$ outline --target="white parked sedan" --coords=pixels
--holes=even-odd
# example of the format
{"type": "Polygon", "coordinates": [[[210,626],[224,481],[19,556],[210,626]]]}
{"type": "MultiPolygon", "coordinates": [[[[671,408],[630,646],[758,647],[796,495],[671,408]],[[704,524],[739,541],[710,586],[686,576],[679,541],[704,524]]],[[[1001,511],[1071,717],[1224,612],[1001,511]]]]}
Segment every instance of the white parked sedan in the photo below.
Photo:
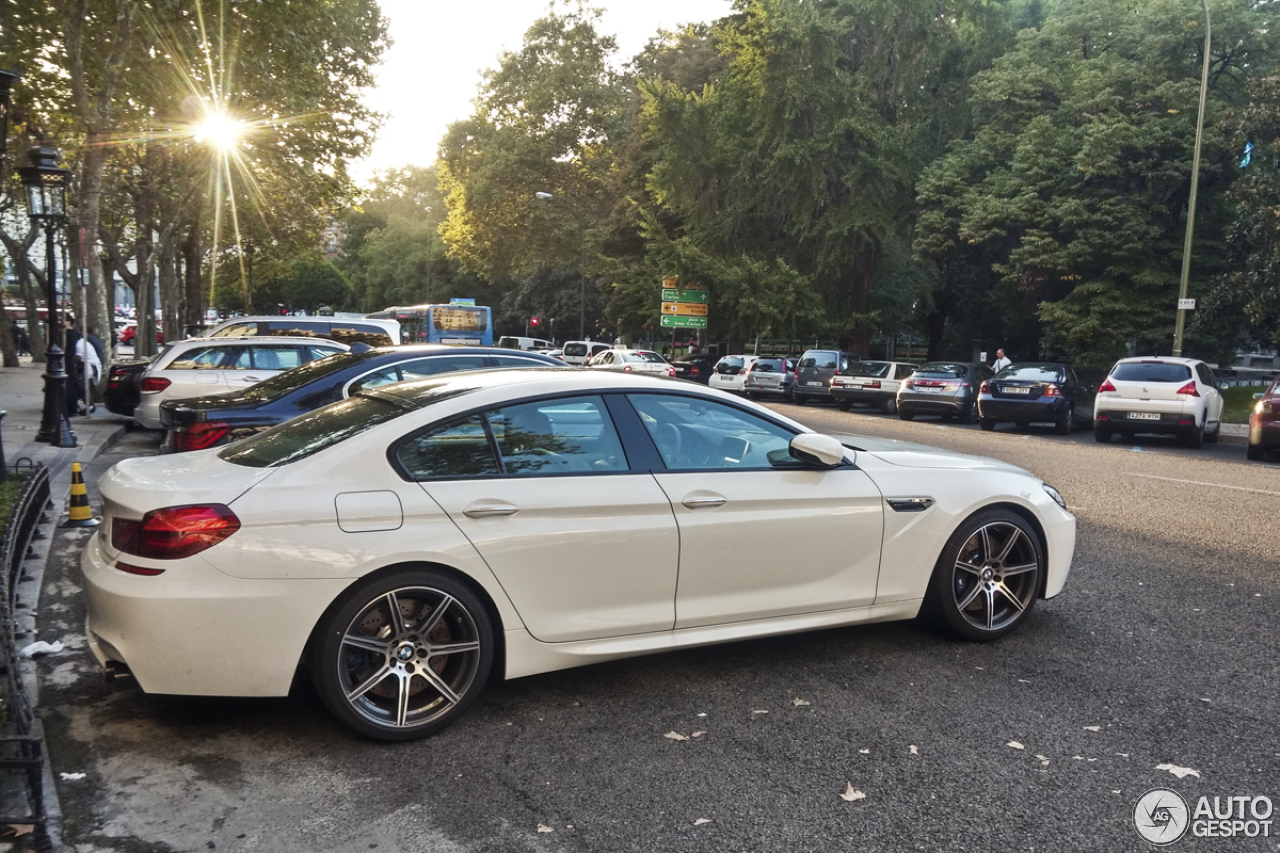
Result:
{"type": "Polygon", "coordinates": [[[349,349],[348,345],[328,340],[281,336],[277,337],[225,338],[194,338],[167,345],[141,376],[140,399],[133,415],[138,424],[147,429],[161,429],[160,405],[164,400],[228,393],[241,390],[294,367],[349,349]]]}
{"type": "Polygon", "coordinates": [[[474,701],[499,660],[506,679],[651,652],[859,623],[913,618],[924,609],[960,637],[984,641],[1001,636],[1025,620],[1037,599],[1062,591],[1073,555],[1076,521],[1057,492],[1028,472],[1001,462],[887,440],[819,435],[763,407],[691,384],[606,371],[526,370],[455,374],[368,390],[221,449],[125,460],[99,481],[105,519],[82,553],[89,644],[100,663],[133,676],[147,693],[283,697],[303,664],[328,708],[351,729],[372,738],[400,741],[424,736],[454,722],[474,701]]]}
{"type": "Polygon", "coordinates": [[[659,354],[651,351],[630,349],[614,348],[599,352],[588,361],[587,366],[591,368],[605,369],[631,373],[639,373],[671,377],[675,377],[675,368],[659,354]]]}

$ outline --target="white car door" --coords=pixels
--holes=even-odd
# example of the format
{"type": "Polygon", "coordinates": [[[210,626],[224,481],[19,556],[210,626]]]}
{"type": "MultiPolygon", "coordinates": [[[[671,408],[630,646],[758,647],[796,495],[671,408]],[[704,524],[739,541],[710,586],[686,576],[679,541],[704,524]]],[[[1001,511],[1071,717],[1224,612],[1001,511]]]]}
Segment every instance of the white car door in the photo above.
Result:
{"type": "Polygon", "coordinates": [[[875,598],[883,530],[883,499],[877,487],[862,471],[852,466],[829,470],[770,466],[769,458],[790,459],[786,449],[793,434],[781,426],[730,405],[678,395],[638,394],[629,395],[668,469],[654,475],[673,505],[680,535],[679,579],[676,600],[677,629],[872,605],[875,598]]]}
{"type": "Polygon", "coordinates": [[[477,549],[506,591],[532,636],[544,642],[565,642],[670,630],[673,625],[679,538],[671,507],[662,489],[647,472],[630,472],[618,435],[601,396],[576,396],[504,407],[430,429],[410,439],[397,451],[401,462],[442,507],[477,549]]]}

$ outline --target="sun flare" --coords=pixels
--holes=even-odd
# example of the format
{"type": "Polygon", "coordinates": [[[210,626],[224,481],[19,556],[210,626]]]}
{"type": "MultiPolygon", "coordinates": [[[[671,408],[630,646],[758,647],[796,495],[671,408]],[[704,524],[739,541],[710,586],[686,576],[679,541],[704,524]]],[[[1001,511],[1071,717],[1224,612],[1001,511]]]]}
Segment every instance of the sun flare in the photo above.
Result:
{"type": "Polygon", "coordinates": [[[202,142],[207,142],[221,152],[226,152],[236,149],[248,128],[246,124],[225,114],[211,114],[195,128],[195,140],[202,142]]]}

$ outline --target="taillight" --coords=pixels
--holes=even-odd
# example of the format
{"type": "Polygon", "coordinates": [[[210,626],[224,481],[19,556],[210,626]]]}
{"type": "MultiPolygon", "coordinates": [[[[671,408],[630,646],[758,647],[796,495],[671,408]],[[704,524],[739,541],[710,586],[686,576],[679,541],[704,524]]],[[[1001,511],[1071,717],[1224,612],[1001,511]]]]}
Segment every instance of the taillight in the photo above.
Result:
{"type": "Polygon", "coordinates": [[[983,381],[980,387],[980,393],[985,394],[990,393],[989,383],[987,381],[983,381]]]}
{"type": "Polygon", "coordinates": [[[879,380],[864,384],[864,388],[875,389],[879,389],[882,387],[879,380]]]}
{"type": "Polygon", "coordinates": [[[903,381],[902,387],[909,390],[913,389],[915,386],[914,380],[908,379],[903,381]]]}
{"type": "Polygon", "coordinates": [[[179,559],[191,556],[207,549],[234,534],[241,526],[239,520],[229,507],[220,504],[181,506],[152,511],[145,514],[141,521],[130,521],[117,518],[112,521],[111,538],[112,546],[121,552],[151,559],[179,559]]]}
{"type": "Polygon", "coordinates": [[[223,422],[201,422],[190,425],[183,430],[175,432],[175,451],[180,452],[185,452],[206,449],[212,446],[226,436],[230,429],[230,424],[223,422]]]}
{"type": "Polygon", "coordinates": [[[1199,397],[1200,396],[1194,380],[1189,382],[1175,392],[1180,395],[1183,395],[1199,397]]]}
{"type": "Polygon", "coordinates": [[[1046,397],[1053,398],[1062,396],[1059,388],[1053,384],[1048,384],[1042,392],[1042,397],[1046,397]]]}
{"type": "Polygon", "coordinates": [[[1104,381],[1102,385],[1098,389],[1098,393],[1109,392],[1115,392],[1116,389],[1109,379],[1104,381]]]}
{"type": "Polygon", "coordinates": [[[695,366],[690,366],[690,376],[696,376],[700,375],[699,368],[695,366]]]}
{"type": "Polygon", "coordinates": [[[667,375],[671,378],[675,377],[676,373],[674,367],[669,367],[667,375]]]}
{"type": "Polygon", "coordinates": [[[154,393],[162,391],[169,387],[172,383],[169,379],[161,377],[149,377],[142,380],[141,387],[141,393],[154,393]]]}
{"type": "Polygon", "coordinates": [[[623,367],[623,372],[632,372],[632,366],[628,364],[623,367]]]}

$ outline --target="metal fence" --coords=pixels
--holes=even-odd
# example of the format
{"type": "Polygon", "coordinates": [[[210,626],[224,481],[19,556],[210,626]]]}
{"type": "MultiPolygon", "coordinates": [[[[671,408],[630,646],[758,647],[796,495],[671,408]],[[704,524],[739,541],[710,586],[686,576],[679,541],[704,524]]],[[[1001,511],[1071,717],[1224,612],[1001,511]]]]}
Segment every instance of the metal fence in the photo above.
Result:
{"type": "MultiPolygon", "coordinates": [[[[37,528],[47,520],[51,507],[49,473],[45,466],[37,464],[27,469],[25,480],[0,537],[1,572],[0,577],[0,665],[4,704],[4,717],[0,729],[0,770],[19,775],[27,805],[25,813],[0,815],[0,824],[32,826],[31,841],[38,852],[45,853],[53,850],[44,801],[44,744],[43,731],[25,687],[18,654],[19,642],[34,639],[35,602],[21,601],[18,593],[19,581],[32,579],[24,570],[24,564],[33,557],[32,542],[42,535],[37,528]]],[[[20,797],[7,797],[2,807],[6,809],[20,809],[20,797]]]]}

